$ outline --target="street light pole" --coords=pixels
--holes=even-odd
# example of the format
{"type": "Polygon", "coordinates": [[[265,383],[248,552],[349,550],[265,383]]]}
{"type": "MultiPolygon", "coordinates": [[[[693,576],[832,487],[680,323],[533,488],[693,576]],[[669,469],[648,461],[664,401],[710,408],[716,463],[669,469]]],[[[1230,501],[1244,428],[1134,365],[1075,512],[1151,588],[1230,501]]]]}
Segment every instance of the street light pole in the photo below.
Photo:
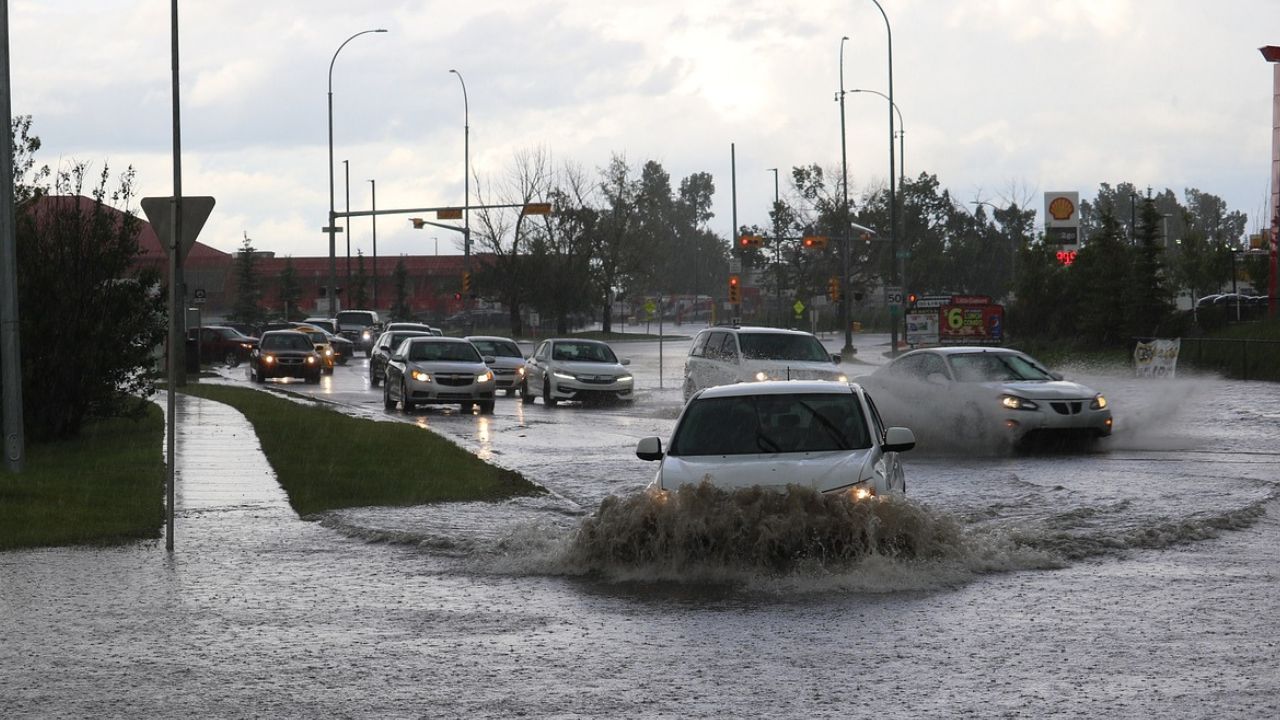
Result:
{"type": "MultiPolygon", "coordinates": [[[[897,284],[899,277],[896,235],[896,221],[897,211],[894,172],[895,168],[894,147],[894,108],[892,36],[891,27],[886,13],[878,0],[871,0],[880,12],[886,25],[888,56],[888,62],[889,136],[889,191],[890,209],[889,238],[891,254],[891,281],[897,284]]],[[[891,355],[896,355],[898,351],[898,326],[896,321],[891,323],[891,355]]]]}
{"type": "Polygon", "coordinates": [[[839,318],[844,334],[844,344],[841,353],[848,353],[852,348],[852,328],[849,317],[848,292],[849,258],[849,212],[847,162],[847,146],[845,126],[845,100],[843,55],[845,43],[850,39],[846,36],[842,36],[840,45],[839,72],[840,88],[838,94],[840,109],[841,135],[843,212],[842,217],[842,229],[840,243],[840,262],[841,266],[839,318]]]}
{"type": "Polygon", "coordinates": [[[328,76],[328,153],[329,207],[328,226],[324,229],[328,234],[329,242],[329,285],[327,289],[329,316],[333,318],[337,314],[336,301],[336,216],[334,202],[334,163],[333,140],[333,106],[332,75],[337,56],[350,41],[361,35],[369,33],[386,33],[386,29],[372,29],[353,34],[338,47],[331,60],[328,76]]]}
{"type": "Polygon", "coordinates": [[[782,271],[780,259],[781,245],[781,233],[779,229],[778,218],[780,212],[779,177],[779,168],[770,168],[765,171],[774,173],[775,195],[773,221],[775,257],[775,286],[777,321],[779,326],[783,326],[782,298],[782,271]]]}
{"type": "Polygon", "coordinates": [[[344,219],[344,233],[346,236],[346,282],[348,287],[350,287],[352,274],[351,259],[351,249],[350,222],[350,196],[349,173],[349,160],[344,160],[344,178],[345,210],[348,214],[344,219]]]}
{"type": "Polygon", "coordinates": [[[370,178],[371,190],[371,208],[373,212],[371,216],[372,224],[372,305],[375,310],[378,308],[378,288],[376,219],[377,215],[376,210],[376,181],[370,178]]]}
{"type": "MultiPolygon", "coordinates": [[[[458,70],[450,68],[449,72],[457,76],[461,85],[464,101],[464,242],[464,271],[469,277],[471,272],[469,210],[469,101],[464,78],[458,70]]],[[[470,310],[470,293],[467,297],[463,298],[464,307],[470,310]]],[[[471,314],[467,313],[467,328],[471,327],[471,314]]]]}

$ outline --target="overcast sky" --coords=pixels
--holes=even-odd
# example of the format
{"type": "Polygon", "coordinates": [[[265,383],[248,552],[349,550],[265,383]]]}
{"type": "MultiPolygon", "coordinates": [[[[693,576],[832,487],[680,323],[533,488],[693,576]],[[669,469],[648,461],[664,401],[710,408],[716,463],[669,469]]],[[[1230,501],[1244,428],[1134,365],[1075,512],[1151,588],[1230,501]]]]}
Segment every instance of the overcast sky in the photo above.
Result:
{"type": "MultiPolygon", "coordinates": [[[[516,152],[539,148],[594,173],[618,153],[638,168],[649,159],[660,161],[674,180],[705,170],[716,178],[714,231],[731,235],[730,143],[736,143],[738,222],[766,224],[775,167],[788,168],[813,163],[838,170],[840,157],[839,58],[843,35],[845,88],[888,92],[886,27],[872,0],[527,0],[522,2],[266,0],[205,0],[180,3],[183,194],[215,196],[217,205],[199,240],[227,252],[237,250],[246,232],[257,248],[295,257],[328,255],[327,99],[330,60],[345,38],[367,28],[389,31],[357,37],[340,52],[333,69],[336,207],[345,207],[343,160],[350,161],[350,208],[369,209],[374,178],[379,209],[463,204],[463,96],[454,67],[465,77],[470,109],[472,169],[484,181],[508,174],[516,152]]],[[[1103,182],[1213,192],[1249,216],[1251,232],[1266,213],[1270,153],[1272,73],[1257,48],[1280,43],[1280,0],[881,0],[892,26],[894,96],[905,121],[906,174],[934,173],[958,200],[1027,201],[1039,209],[1044,191],[1078,190],[1089,199],[1103,182]]],[[[44,164],[78,161],[137,168],[140,196],[172,195],[170,3],[163,0],[16,0],[10,3],[12,111],[33,116],[44,164]]],[[[872,94],[851,94],[845,99],[850,182],[854,194],[888,181],[888,103],[872,94]]],[[[460,234],[444,230],[412,230],[406,216],[378,220],[378,255],[460,253],[460,234]]],[[[351,251],[371,252],[369,219],[352,220],[351,251]]]]}

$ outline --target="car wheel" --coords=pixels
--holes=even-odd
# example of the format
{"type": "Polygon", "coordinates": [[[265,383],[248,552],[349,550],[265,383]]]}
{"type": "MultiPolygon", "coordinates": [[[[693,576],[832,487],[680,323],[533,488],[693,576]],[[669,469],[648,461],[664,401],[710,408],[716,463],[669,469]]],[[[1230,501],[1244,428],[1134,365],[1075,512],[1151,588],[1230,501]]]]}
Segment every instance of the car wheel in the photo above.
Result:
{"type": "Polygon", "coordinates": [[[401,403],[403,410],[407,413],[413,411],[414,405],[409,398],[409,395],[406,384],[402,382],[401,385],[401,403]]]}
{"type": "Polygon", "coordinates": [[[504,391],[505,395],[505,396],[510,397],[514,395],[516,391],[514,387],[513,388],[509,388],[504,391]]]}
{"type": "Polygon", "coordinates": [[[224,358],[224,362],[227,367],[234,367],[238,366],[240,359],[236,353],[232,352],[228,352],[224,358]]]}
{"type": "Polygon", "coordinates": [[[493,414],[495,407],[495,400],[488,400],[479,402],[479,409],[481,414],[493,414]]]}
{"type": "Polygon", "coordinates": [[[554,407],[558,402],[556,398],[552,397],[549,380],[544,380],[543,393],[544,404],[548,407],[554,407]]]}
{"type": "Polygon", "coordinates": [[[251,370],[251,377],[255,383],[259,384],[263,384],[265,381],[265,377],[261,370],[255,371],[251,370]]]}
{"type": "Polygon", "coordinates": [[[388,411],[394,410],[396,406],[396,401],[390,397],[390,385],[385,383],[384,388],[384,408],[388,411]]]}
{"type": "Polygon", "coordinates": [[[371,367],[369,373],[369,378],[371,386],[376,388],[379,384],[380,380],[377,372],[371,367]]]}
{"type": "Polygon", "coordinates": [[[527,405],[533,403],[534,397],[531,395],[526,381],[522,381],[520,389],[521,403],[527,405]]]}
{"type": "Polygon", "coordinates": [[[316,374],[305,377],[305,382],[312,384],[319,384],[321,381],[321,377],[320,373],[316,373],[316,374]]]}

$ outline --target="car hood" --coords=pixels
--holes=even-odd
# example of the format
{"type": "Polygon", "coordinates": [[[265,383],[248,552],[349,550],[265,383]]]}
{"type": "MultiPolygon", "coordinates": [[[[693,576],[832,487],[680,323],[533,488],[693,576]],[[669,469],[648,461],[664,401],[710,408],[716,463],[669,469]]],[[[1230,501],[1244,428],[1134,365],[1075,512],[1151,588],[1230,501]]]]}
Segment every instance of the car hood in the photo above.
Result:
{"type": "Polygon", "coordinates": [[[789,485],[801,485],[823,492],[839,489],[872,477],[876,453],[874,448],[856,450],[775,454],[723,455],[678,457],[670,456],[663,457],[659,478],[662,488],[672,490],[683,484],[699,484],[705,480],[722,489],[736,489],[754,486],[782,489],[789,485]]]}
{"type": "Polygon", "coordinates": [[[1031,400],[1058,400],[1091,399],[1097,394],[1094,390],[1082,384],[1070,381],[1063,380],[1047,382],[1028,381],[1022,382],[1002,382],[982,383],[984,387],[990,388],[993,392],[1013,394],[1031,400]]]}
{"type": "Polygon", "coordinates": [[[484,363],[452,361],[413,361],[408,363],[409,370],[415,369],[430,373],[481,374],[489,369],[484,363]]]}
{"type": "Polygon", "coordinates": [[[491,368],[514,369],[525,366],[525,360],[518,358],[503,356],[496,356],[494,362],[488,364],[491,368]]]}
{"type": "Polygon", "coordinates": [[[554,361],[553,370],[578,375],[610,375],[617,376],[631,374],[622,365],[615,363],[576,361],[554,361]]]}
{"type": "Polygon", "coordinates": [[[830,362],[816,361],[793,361],[769,359],[750,359],[743,362],[742,367],[753,375],[758,372],[765,372],[769,379],[780,380],[827,380],[846,374],[839,368],[830,362]]]}

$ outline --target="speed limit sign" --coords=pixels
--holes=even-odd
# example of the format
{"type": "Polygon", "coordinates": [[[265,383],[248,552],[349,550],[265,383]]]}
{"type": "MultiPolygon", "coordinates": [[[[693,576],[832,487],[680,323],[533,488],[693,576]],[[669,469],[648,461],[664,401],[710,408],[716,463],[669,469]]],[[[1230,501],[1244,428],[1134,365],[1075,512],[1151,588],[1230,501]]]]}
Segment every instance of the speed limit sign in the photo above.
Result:
{"type": "Polygon", "coordinates": [[[885,287],[885,300],[886,304],[892,307],[899,307],[903,304],[904,296],[902,287],[885,287]]]}

